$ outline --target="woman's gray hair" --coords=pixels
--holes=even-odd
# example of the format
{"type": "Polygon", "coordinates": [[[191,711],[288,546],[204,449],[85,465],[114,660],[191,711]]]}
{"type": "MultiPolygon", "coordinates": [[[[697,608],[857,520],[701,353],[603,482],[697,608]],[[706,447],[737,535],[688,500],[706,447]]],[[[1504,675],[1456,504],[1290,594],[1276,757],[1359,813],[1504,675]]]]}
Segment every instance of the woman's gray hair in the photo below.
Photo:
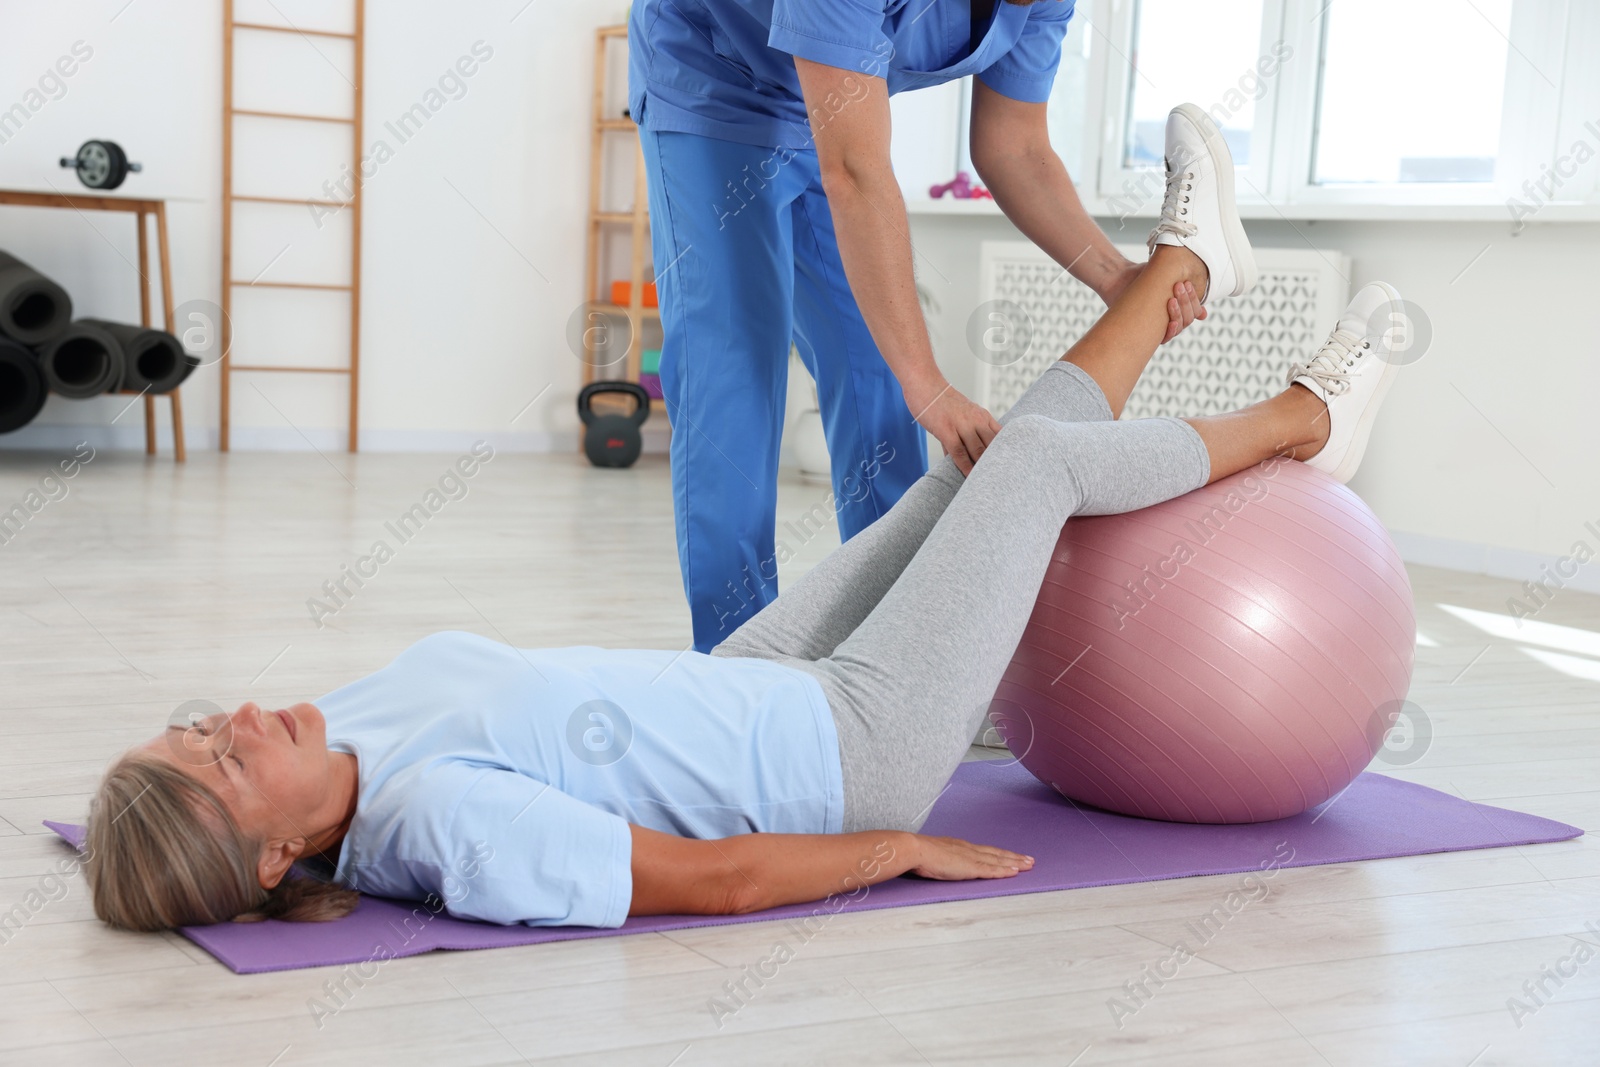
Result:
{"type": "Polygon", "coordinates": [[[155,755],[134,751],[121,756],[106,770],[91,804],[83,864],[97,917],[117,928],[147,932],[230,921],[245,922],[270,918],[288,921],[328,921],[348,915],[360,901],[357,891],[290,872],[270,891],[260,886],[256,870],[262,844],[244,836],[216,792],[155,755]]]}

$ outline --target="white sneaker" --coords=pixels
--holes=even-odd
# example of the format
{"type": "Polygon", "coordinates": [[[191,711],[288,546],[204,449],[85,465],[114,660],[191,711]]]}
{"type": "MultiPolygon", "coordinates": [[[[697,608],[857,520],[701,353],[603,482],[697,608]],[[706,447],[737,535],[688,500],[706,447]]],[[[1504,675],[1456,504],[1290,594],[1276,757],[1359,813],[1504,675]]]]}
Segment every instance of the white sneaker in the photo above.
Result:
{"type": "Polygon", "coordinates": [[[1160,244],[1186,247],[1202,259],[1209,271],[1209,283],[1202,302],[1213,296],[1239,296],[1251,290],[1257,279],[1256,264],[1235,203],[1233,162],[1224,138],[1212,119],[1197,105],[1185,103],[1173,109],[1168,118],[1165,135],[1166,191],[1160,220],[1147,239],[1151,255],[1160,244]]]}
{"type": "Polygon", "coordinates": [[[1322,348],[1308,361],[1291,364],[1288,383],[1303,385],[1327,404],[1330,436],[1323,448],[1306,462],[1341,482],[1348,482],[1361,462],[1379,407],[1401,366],[1395,359],[1393,325],[1402,313],[1403,302],[1397,290],[1387,283],[1373,282],[1357,291],[1322,348]]]}

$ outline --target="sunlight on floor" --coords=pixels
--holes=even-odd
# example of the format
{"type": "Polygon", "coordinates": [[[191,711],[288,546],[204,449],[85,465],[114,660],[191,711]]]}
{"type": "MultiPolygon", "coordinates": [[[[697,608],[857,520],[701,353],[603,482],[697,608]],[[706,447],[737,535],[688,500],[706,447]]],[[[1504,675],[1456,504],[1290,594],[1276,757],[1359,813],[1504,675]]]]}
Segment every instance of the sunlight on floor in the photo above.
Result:
{"type": "Polygon", "coordinates": [[[1570,626],[1516,618],[1510,615],[1471,609],[1440,603],[1438,607],[1488,634],[1521,644],[1532,644],[1600,658],[1600,632],[1570,626]]]}
{"type": "Polygon", "coordinates": [[[1600,660],[1595,660],[1537,649],[1528,649],[1524,648],[1523,652],[1540,662],[1564,674],[1581,679],[1600,682],[1600,660]]]}
{"type": "Polygon", "coordinates": [[[1542,645],[1544,649],[1521,647],[1522,651],[1537,661],[1563,674],[1585,680],[1600,681],[1600,633],[1572,626],[1519,619],[1509,615],[1472,609],[1441,603],[1438,607],[1487,634],[1523,645],[1542,645]],[[1562,652],[1553,652],[1546,649],[1558,649],[1562,652]]]}

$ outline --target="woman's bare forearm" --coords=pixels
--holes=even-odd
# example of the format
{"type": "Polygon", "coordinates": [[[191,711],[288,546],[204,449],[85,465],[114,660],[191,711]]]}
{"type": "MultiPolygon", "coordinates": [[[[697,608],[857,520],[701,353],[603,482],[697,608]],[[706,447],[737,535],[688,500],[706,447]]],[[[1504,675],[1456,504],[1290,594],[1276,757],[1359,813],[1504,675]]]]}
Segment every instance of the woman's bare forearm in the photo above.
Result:
{"type": "Polygon", "coordinates": [[[1009,878],[1033,867],[1032,857],[1000,848],[955,839],[893,830],[877,830],[835,835],[754,833],[712,840],[686,838],[631,825],[632,841],[630,915],[689,914],[741,914],[789,904],[812,902],[840,895],[856,898],[871,886],[909,872],[939,880],[1009,878]]]}
{"type": "Polygon", "coordinates": [[[788,904],[816,901],[838,894],[856,896],[871,886],[902,875],[915,867],[919,838],[910,832],[884,830],[835,835],[789,835],[751,834],[716,841],[747,882],[741,902],[743,911],[756,911],[788,904]]]}
{"type": "Polygon", "coordinates": [[[921,852],[917,834],[886,830],[833,835],[752,833],[714,840],[687,839],[632,825],[633,847],[632,865],[633,883],[632,915],[677,914],[740,914],[777,906],[823,899],[835,894],[853,894],[914,869],[921,852]]]}

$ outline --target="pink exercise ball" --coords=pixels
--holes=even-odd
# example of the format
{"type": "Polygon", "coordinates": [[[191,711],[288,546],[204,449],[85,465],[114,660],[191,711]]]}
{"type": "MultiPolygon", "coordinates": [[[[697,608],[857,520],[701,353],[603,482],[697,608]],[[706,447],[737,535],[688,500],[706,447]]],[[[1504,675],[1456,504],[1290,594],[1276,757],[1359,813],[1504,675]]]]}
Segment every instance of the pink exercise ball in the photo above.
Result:
{"type": "Polygon", "coordinates": [[[1123,515],[1073,518],[1065,525],[1024,636],[990,706],[991,720],[1028,771],[1073,801],[1132,816],[1192,823],[1246,823],[1285,818],[1314,807],[1343,790],[1370,763],[1408,690],[1415,655],[1415,616],[1409,580],[1393,541],[1371,510],[1348,487],[1297,461],[1272,460],[1160,505],[1123,515]]]}

